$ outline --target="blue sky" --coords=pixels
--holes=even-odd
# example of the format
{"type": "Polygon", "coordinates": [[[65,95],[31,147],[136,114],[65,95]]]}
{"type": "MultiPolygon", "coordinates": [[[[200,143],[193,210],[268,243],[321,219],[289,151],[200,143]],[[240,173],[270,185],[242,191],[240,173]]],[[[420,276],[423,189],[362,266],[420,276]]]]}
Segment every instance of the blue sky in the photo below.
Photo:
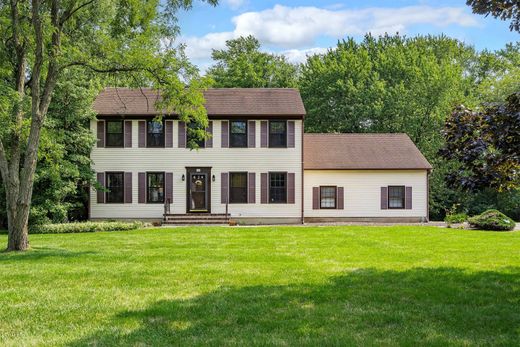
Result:
{"type": "Polygon", "coordinates": [[[181,34],[177,41],[187,44],[186,51],[191,60],[204,70],[211,64],[211,49],[223,49],[226,40],[251,34],[260,39],[263,50],[284,54],[293,62],[302,62],[309,53],[322,52],[336,44],[338,40],[350,36],[360,39],[365,33],[370,32],[375,35],[398,32],[410,36],[421,34],[444,34],[459,39],[480,49],[499,49],[509,42],[519,41],[520,34],[509,31],[508,22],[473,14],[463,0],[319,0],[220,0],[217,8],[197,1],[193,9],[179,14],[181,34]]]}

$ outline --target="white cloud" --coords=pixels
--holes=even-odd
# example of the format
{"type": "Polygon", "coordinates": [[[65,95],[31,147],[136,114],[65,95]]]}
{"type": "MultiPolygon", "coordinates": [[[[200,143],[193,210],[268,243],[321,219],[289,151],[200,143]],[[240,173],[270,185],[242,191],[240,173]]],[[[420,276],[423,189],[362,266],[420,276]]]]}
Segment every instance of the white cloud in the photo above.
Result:
{"type": "MultiPolygon", "coordinates": [[[[315,45],[317,39],[324,36],[338,39],[347,36],[358,36],[370,32],[374,35],[378,35],[386,33],[406,33],[407,29],[414,25],[428,25],[443,28],[449,25],[456,25],[465,27],[478,25],[477,19],[464,7],[434,7],[425,5],[396,8],[383,8],[379,7],[360,9],[338,9],[332,8],[326,9],[315,7],[291,7],[276,5],[272,8],[257,12],[246,12],[234,17],[232,21],[235,26],[234,31],[215,33],[210,33],[201,37],[184,37],[180,40],[187,44],[186,53],[193,59],[210,57],[211,49],[220,49],[226,46],[224,41],[242,36],[252,35],[258,38],[263,45],[275,46],[285,50],[295,61],[302,57],[303,48],[315,45]]],[[[227,0],[227,3],[242,4],[244,0],[227,0]]]]}
{"type": "Polygon", "coordinates": [[[327,52],[328,48],[318,47],[314,47],[316,48],[304,49],[293,49],[282,52],[280,53],[284,55],[290,63],[302,63],[306,61],[307,56],[313,55],[316,54],[322,54],[327,52]]]}

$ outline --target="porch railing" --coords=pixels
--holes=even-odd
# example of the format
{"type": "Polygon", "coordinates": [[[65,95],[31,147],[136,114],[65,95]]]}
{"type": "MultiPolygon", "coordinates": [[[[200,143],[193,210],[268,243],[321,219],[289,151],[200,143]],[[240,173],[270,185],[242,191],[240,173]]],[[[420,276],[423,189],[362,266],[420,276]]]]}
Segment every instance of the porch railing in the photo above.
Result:
{"type": "Polygon", "coordinates": [[[169,198],[167,199],[165,199],[164,206],[164,214],[167,215],[165,214],[170,214],[170,205],[171,203],[169,198]]]}

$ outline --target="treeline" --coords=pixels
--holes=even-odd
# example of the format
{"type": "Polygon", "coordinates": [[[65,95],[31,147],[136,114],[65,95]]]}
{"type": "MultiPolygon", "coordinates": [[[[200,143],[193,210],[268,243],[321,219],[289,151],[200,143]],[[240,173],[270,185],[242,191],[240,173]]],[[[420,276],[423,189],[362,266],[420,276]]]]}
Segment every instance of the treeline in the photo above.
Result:
{"type": "MultiPolygon", "coordinates": [[[[214,64],[207,72],[215,87],[299,87],[307,112],[305,127],[306,132],[406,132],[435,167],[431,176],[430,212],[432,219],[442,219],[448,211],[475,214],[490,208],[496,208],[520,221],[519,156],[518,141],[498,141],[493,137],[520,138],[520,119],[510,116],[517,106],[510,96],[520,92],[520,43],[510,44],[497,51],[478,51],[463,42],[444,36],[421,36],[408,38],[401,36],[366,37],[360,42],[353,39],[343,40],[324,54],[309,56],[303,64],[293,65],[283,56],[262,51],[258,40],[250,36],[228,41],[225,49],[213,51],[214,64]],[[494,177],[498,175],[504,184],[483,181],[465,185],[477,169],[486,170],[494,177]],[[476,124],[485,129],[492,129],[497,107],[503,107],[505,113],[500,113],[502,129],[484,132],[477,126],[468,131],[466,125],[476,124]],[[446,154],[448,148],[453,153],[463,153],[470,148],[473,158],[446,154]],[[473,112],[472,116],[460,117],[460,105],[473,112]]],[[[89,121],[93,116],[90,105],[101,84],[81,76],[70,76],[69,82],[60,85],[50,110],[40,156],[31,217],[32,222],[50,221],[57,222],[85,217],[86,190],[92,179],[88,155],[94,142],[88,128],[89,121]]],[[[0,204],[0,217],[4,213],[0,204]]]]}

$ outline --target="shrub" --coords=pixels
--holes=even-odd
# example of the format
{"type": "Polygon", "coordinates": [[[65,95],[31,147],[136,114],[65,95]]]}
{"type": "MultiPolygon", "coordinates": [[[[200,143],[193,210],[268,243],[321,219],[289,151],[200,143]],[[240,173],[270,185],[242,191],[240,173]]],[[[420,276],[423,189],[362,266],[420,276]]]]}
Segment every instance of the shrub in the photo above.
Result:
{"type": "Polygon", "coordinates": [[[120,231],[138,229],[149,225],[141,222],[136,221],[134,222],[88,222],[72,223],[54,224],[36,225],[30,228],[30,234],[47,234],[70,233],[99,232],[97,231],[120,231]]]}
{"type": "Polygon", "coordinates": [[[450,214],[446,215],[445,220],[444,218],[445,222],[449,225],[452,224],[463,223],[467,221],[468,220],[468,216],[464,213],[457,213],[455,214],[450,214]]]}
{"type": "Polygon", "coordinates": [[[469,220],[470,225],[475,228],[483,230],[508,231],[513,230],[515,226],[515,222],[513,220],[497,210],[492,209],[486,211],[479,215],[471,218],[469,220]]]}

